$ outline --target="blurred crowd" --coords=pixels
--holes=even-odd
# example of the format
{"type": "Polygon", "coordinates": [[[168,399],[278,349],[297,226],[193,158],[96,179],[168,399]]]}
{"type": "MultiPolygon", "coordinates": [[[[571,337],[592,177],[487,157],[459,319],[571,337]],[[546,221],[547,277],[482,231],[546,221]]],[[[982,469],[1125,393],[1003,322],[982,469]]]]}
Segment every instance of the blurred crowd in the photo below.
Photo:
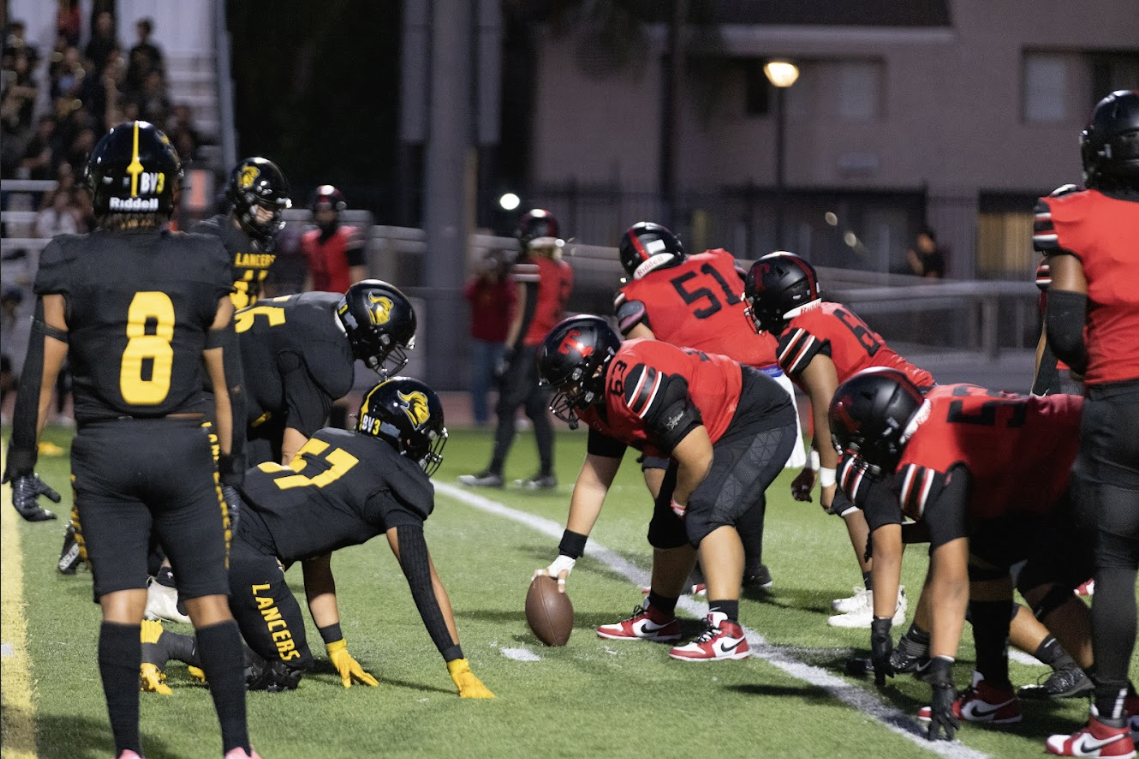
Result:
{"type": "Polygon", "coordinates": [[[168,89],[166,63],[162,50],[151,40],[155,26],[149,18],[138,19],[134,25],[136,38],[128,48],[117,38],[115,18],[109,11],[98,12],[85,36],[78,0],[59,0],[55,43],[50,51],[41,51],[28,41],[24,23],[12,20],[4,31],[2,47],[2,94],[0,98],[0,176],[4,179],[57,180],[58,188],[39,197],[31,209],[39,212],[34,225],[5,230],[9,236],[49,237],[62,232],[85,232],[93,226],[89,198],[76,187],[87,155],[99,137],[120,121],[139,119],[149,121],[165,131],[186,164],[197,156],[201,142],[189,105],[172,103],[168,89]]]}

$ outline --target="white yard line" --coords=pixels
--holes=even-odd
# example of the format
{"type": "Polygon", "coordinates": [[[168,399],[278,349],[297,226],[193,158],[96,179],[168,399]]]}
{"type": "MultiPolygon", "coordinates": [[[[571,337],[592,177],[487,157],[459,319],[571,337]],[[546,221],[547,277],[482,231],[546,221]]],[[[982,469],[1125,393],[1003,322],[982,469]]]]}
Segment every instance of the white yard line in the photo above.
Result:
{"type": "MultiPolygon", "coordinates": [[[[848,682],[824,669],[801,662],[787,652],[769,644],[760,633],[745,627],[752,657],[763,659],[790,676],[820,689],[880,722],[883,726],[925,750],[948,759],[989,759],[988,755],[957,742],[929,742],[913,718],[883,701],[875,694],[848,682]]],[[[479,510],[520,523],[553,539],[551,559],[562,534],[564,526],[548,519],[515,509],[457,486],[435,481],[436,492],[479,510]]],[[[635,565],[591,539],[585,553],[625,577],[638,587],[648,584],[650,575],[648,571],[635,565]]],[[[678,607],[698,618],[707,614],[708,604],[683,596],[678,603],[678,607]]]]}

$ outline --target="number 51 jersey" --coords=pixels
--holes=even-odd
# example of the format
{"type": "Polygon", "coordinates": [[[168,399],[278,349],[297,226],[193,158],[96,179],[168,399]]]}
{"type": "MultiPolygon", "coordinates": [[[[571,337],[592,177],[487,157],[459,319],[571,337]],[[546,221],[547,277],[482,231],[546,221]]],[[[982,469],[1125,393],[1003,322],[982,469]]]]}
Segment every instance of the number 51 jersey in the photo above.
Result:
{"type": "Polygon", "coordinates": [[[113,232],[99,230],[87,235],[58,235],[42,252],[35,283],[36,295],[61,294],[65,297],[76,421],[80,423],[124,416],[153,418],[183,412],[204,410],[202,353],[221,298],[232,291],[229,257],[219,239],[205,236],[152,230],[113,232]]]}

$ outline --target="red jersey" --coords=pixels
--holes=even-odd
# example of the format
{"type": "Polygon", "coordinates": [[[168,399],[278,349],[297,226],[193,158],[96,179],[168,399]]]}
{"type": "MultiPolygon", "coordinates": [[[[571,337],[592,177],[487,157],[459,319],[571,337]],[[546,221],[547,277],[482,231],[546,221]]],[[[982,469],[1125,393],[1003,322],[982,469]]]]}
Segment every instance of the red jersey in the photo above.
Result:
{"type": "Polygon", "coordinates": [[[935,500],[951,468],[959,464],[967,467],[974,481],[967,508],[968,517],[986,520],[1014,514],[1041,514],[1051,511],[1068,488],[1070,472],[1077,453],[1082,397],[1062,394],[1042,397],[997,393],[975,385],[959,384],[934,387],[925,397],[930,404],[929,417],[920,423],[906,447],[894,478],[903,512],[912,518],[921,518],[927,505],[935,500]]]}
{"type": "Polygon", "coordinates": [[[1085,381],[1087,385],[1139,379],[1139,289],[1135,285],[1135,273],[1139,260],[1139,202],[1112,197],[1091,189],[1079,191],[1065,186],[1049,197],[1039,199],[1035,211],[1034,246],[1046,255],[1071,254],[1080,259],[1087,282],[1088,309],[1085,333],[1088,361],[1085,381]]]}
{"type": "Polygon", "coordinates": [[[323,239],[321,230],[315,229],[305,232],[302,237],[301,244],[312,280],[312,290],[317,291],[344,293],[351,286],[350,267],[365,265],[363,246],[355,227],[347,226],[340,226],[328,237],[323,239]]]}
{"type": "Polygon", "coordinates": [[[610,363],[606,379],[605,404],[603,412],[594,405],[578,413],[580,418],[596,431],[653,455],[664,455],[646,428],[645,419],[655,410],[654,403],[663,401],[658,392],[667,376],[682,376],[687,381],[689,398],[699,411],[710,439],[714,443],[725,433],[736,411],[742,387],[742,370],[740,364],[724,356],[680,348],[657,340],[634,339],[624,342],[610,363]]]}
{"type": "Polygon", "coordinates": [[[780,368],[797,384],[801,385],[800,375],[813,358],[820,353],[829,357],[834,364],[840,383],[860,371],[872,367],[886,367],[902,371],[918,388],[928,388],[936,383],[930,373],[908,363],[886,345],[883,339],[847,307],[840,304],[815,300],[788,313],[789,322],[779,339],[777,356],[780,368]]]}
{"type": "Polygon", "coordinates": [[[564,309],[572,288],[573,272],[567,263],[542,256],[522,258],[512,269],[512,278],[526,288],[521,336],[523,346],[539,346],[547,334],[563,317],[564,309]]]}
{"type": "Polygon", "coordinates": [[[686,258],[680,265],[654,271],[621,287],[615,299],[615,308],[622,333],[626,334],[639,323],[651,329],[658,340],[707,352],[725,355],[741,363],[759,368],[775,365],[776,340],[767,333],[756,334],[745,312],[742,280],[733,255],[722,249],[716,249],[686,258]]]}
{"type": "Polygon", "coordinates": [[[507,336],[511,317],[516,298],[515,284],[510,277],[496,281],[480,278],[469,281],[463,291],[464,297],[469,301],[471,310],[471,321],[470,334],[473,339],[489,342],[503,342],[507,336]]]}

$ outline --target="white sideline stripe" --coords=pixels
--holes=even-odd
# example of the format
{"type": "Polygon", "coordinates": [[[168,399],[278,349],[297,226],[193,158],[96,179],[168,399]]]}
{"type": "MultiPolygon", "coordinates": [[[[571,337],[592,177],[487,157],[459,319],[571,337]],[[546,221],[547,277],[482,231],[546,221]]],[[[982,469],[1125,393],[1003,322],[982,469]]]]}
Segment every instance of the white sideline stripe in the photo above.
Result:
{"type": "MultiPolygon", "coordinates": [[[[890,731],[905,738],[921,748],[948,759],[989,759],[988,755],[957,742],[929,742],[913,718],[881,700],[875,695],[821,668],[806,664],[766,642],[761,634],[745,627],[752,657],[762,659],[791,676],[818,688],[882,723],[890,731]]],[[[435,491],[474,508],[521,523],[556,540],[560,540],[564,527],[554,521],[512,508],[448,483],[434,482],[435,491]]],[[[586,546],[586,553],[640,587],[649,582],[650,574],[592,540],[586,546]]],[[[699,619],[708,612],[708,605],[683,596],[677,606],[699,619]]]]}
{"type": "Polygon", "coordinates": [[[500,648],[501,653],[507,658],[515,661],[528,662],[540,661],[541,657],[529,649],[522,647],[516,648],[500,648]]]}

